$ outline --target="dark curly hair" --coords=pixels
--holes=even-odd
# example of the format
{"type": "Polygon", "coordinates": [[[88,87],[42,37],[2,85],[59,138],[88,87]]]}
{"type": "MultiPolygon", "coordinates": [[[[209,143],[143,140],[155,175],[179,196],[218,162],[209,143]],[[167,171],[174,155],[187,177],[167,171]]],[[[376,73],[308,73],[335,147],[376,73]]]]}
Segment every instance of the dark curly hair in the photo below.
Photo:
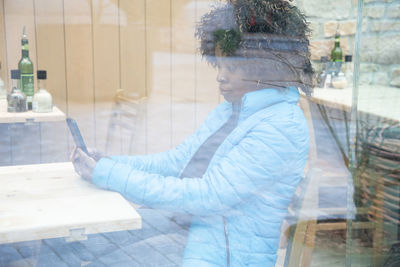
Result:
{"type": "MultiPolygon", "coordinates": [[[[289,38],[293,37],[299,42],[308,45],[308,39],[310,32],[309,25],[304,14],[295,6],[290,3],[293,0],[238,0],[234,1],[230,0],[228,3],[216,4],[211,11],[203,16],[197,26],[195,35],[200,41],[200,51],[203,56],[214,56],[215,41],[222,41],[217,37],[221,35],[221,31],[225,29],[227,37],[233,35],[228,33],[235,30],[243,34],[259,34],[272,35],[289,38]],[[219,31],[218,35],[214,34],[219,31]]],[[[304,44],[302,50],[308,50],[308,48],[304,49],[304,44]]],[[[262,41],[262,37],[257,39],[262,41]]]]}
{"type": "Polygon", "coordinates": [[[312,86],[312,82],[304,82],[304,80],[312,81],[313,69],[310,61],[309,44],[308,38],[311,32],[306,17],[297,7],[292,4],[292,0],[231,0],[224,3],[219,3],[213,6],[211,11],[203,16],[197,26],[195,34],[200,41],[200,53],[212,66],[216,66],[215,49],[217,45],[221,49],[224,56],[263,57],[263,52],[269,51],[278,55],[283,53],[295,55],[298,58],[302,58],[300,66],[295,66],[299,76],[303,78],[299,84],[304,83],[300,86],[308,95],[312,86]]]}
{"type": "Polygon", "coordinates": [[[238,0],[229,2],[234,2],[236,19],[240,31],[244,32],[248,32],[272,34],[296,37],[306,39],[310,31],[304,14],[295,6],[290,3],[292,1],[272,0],[238,0]]]}

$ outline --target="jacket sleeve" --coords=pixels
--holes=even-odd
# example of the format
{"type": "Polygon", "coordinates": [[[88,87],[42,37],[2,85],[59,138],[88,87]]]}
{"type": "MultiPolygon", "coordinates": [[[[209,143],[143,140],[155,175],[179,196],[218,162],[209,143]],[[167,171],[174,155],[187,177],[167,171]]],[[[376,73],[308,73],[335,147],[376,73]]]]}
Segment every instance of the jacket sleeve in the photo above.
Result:
{"type": "Polygon", "coordinates": [[[101,188],[119,192],[126,198],[135,203],[156,208],[189,213],[202,216],[223,213],[252,196],[263,192],[274,183],[274,177],[281,176],[288,167],[295,168],[294,164],[300,164],[293,155],[298,155],[298,151],[289,139],[277,136],[278,132],[275,128],[264,125],[260,130],[254,129],[245,136],[234,148],[209,170],[203,177],[178,179],[173,176],[168,176],[136,170],[131,165],[107,159],[100,160],[95,168],[92,182],[101,188]],[[269,142],[279,137],[279,142],[269,142]]]}
{"type": "Polygon", "coordinates": [[[168,151],[149,155],[121,156],[111,156],[112,160],[118,163],[129,165],[132,169],[145,172],[159,174],[166,176],[178,176],[190,159],[196,149],[200,146],[203,141],[201,137],[208,136],[214,130],[209,128],[210,121],[214,118],[216,113],[218,114],[218,106],[217,109],[213,110],[206,119],[205,123],[194,133],[183,141],[182,143],[175,148],[168,151]]]}
{"type": "Polygon", "coordinates": [[[194,138],[191,136],[181,144],[175,148],[167,151],[150,155],[121,156],[112,156],[111,159],[115,162],[121,164],[126,165],[135,170],[151,173],[157,173],[166,176],[178,176],[180,172],[183,168],[186,163],[190,158],[190,146],[187,144],[194,138]]]}

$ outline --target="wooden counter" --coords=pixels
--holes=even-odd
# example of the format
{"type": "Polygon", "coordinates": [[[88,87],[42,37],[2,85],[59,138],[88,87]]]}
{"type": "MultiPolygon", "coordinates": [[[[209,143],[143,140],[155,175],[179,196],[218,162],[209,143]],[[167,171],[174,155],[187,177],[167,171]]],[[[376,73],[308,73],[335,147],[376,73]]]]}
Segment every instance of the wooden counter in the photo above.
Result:
{"type": "MultiPolygon", "coordinates": [[[[400,88],[391,87],[378,85],[374,86],[369,85],[367,86],[359,86],[358,103],[358,111],[364,114],[372,115],[378,117],[396,121],[400,121],[400,110],[399,106],[400,100],[400,88]]],[[[352,88],[339,89],[331,88],[326,89],[314,88],[314,92],[311,100],[319,104],[322,104],[332,108],[342,109],[350,111],[352,104],[352,88]]]]}
{"type": "Polygon", "coordinates": [[[68,241],[72,241],[86,239],[86,235],[95,233],[137,229],[141,228],[141,218],[132,206],[119,193],[102,190],[83,180],[75,172],[71,162],[60,163],[29,165],[5,167],[0,167],[0,243],[6,243],[62,237],[66,237],[68,241]]]}

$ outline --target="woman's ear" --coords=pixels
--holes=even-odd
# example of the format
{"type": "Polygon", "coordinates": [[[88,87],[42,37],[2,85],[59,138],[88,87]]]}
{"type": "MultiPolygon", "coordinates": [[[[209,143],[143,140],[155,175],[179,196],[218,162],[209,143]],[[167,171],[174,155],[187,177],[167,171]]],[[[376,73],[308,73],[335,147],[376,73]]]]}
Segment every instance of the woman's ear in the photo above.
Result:
{"type": "Polygon", "coordinates": [[[216,44],[215,49],[215,56],[218,58],[224,57],[223,56],[222,50],[219,44],[216,44]]]}

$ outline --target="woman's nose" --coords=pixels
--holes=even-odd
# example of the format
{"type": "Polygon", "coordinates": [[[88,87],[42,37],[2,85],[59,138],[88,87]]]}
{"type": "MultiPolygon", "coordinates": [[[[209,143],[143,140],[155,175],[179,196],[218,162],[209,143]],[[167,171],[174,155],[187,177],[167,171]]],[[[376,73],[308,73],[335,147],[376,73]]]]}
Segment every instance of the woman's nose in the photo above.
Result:
{"type": "Polygon", "coordinates": [[[227,76],[222,73],[218,73],[217,77],[217,81],[220,83],[225,83],[229,80],[225,77],[227,76]]]}

